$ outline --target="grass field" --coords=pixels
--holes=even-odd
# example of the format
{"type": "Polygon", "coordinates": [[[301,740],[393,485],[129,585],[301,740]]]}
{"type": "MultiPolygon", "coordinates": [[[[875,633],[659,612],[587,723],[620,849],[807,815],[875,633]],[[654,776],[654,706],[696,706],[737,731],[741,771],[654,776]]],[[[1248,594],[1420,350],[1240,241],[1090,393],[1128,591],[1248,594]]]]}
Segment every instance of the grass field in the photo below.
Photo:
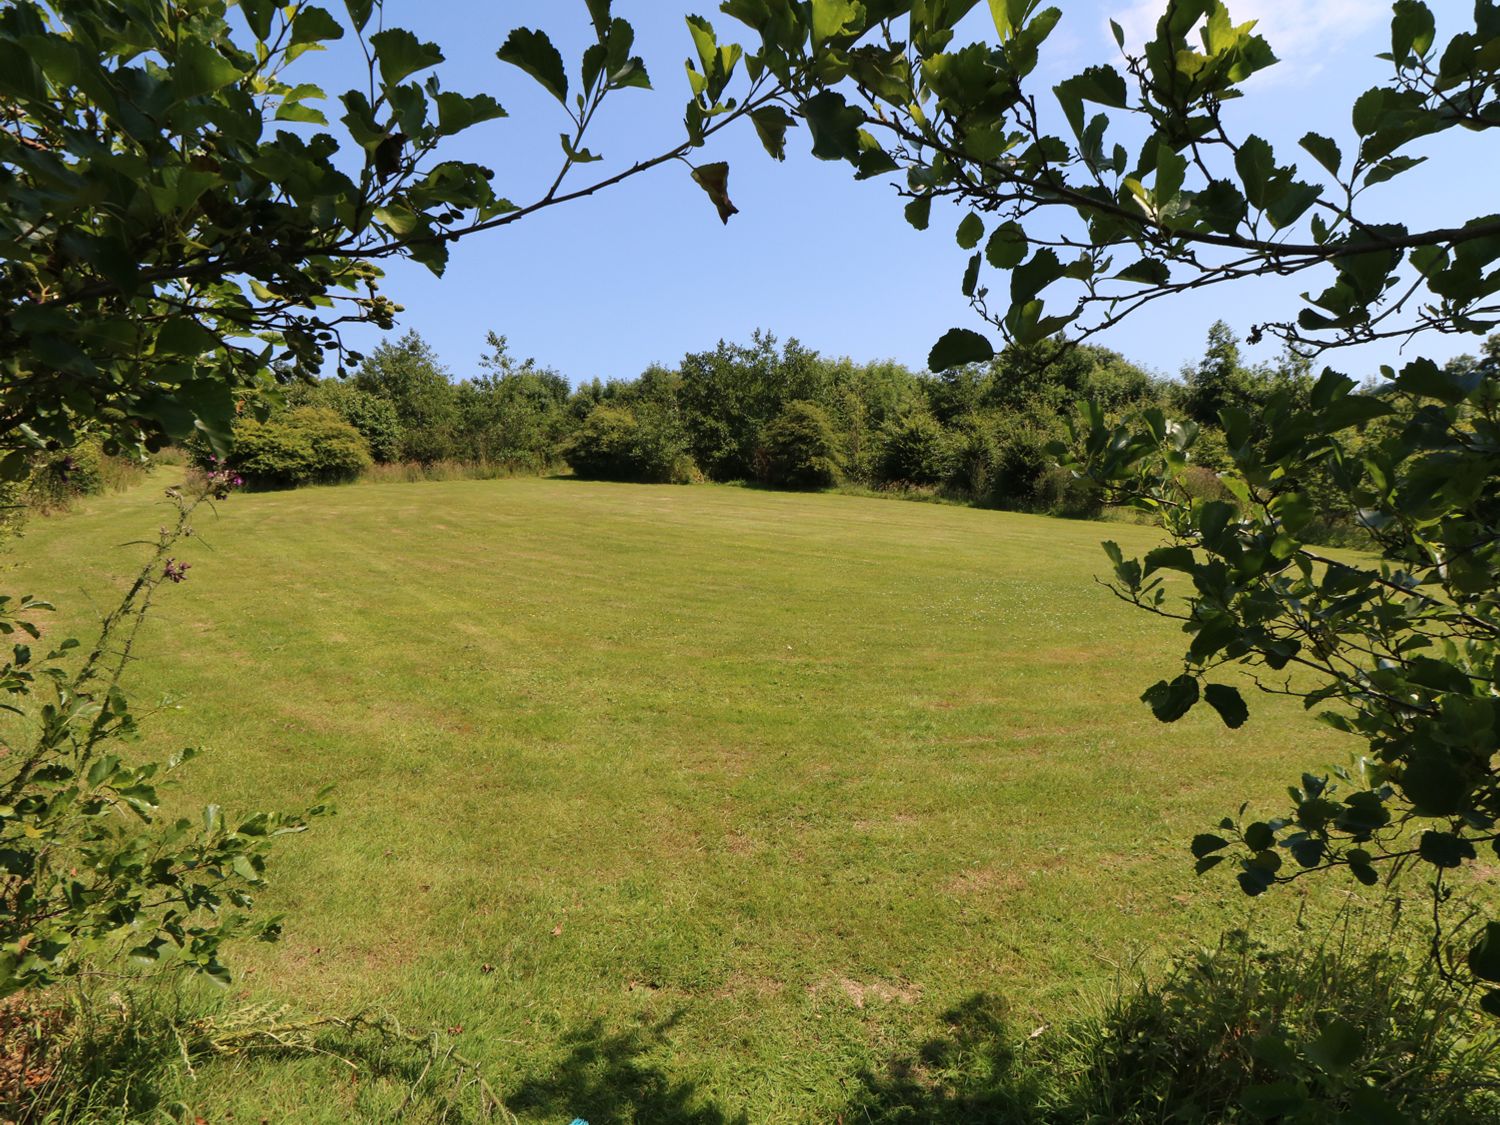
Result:
{"type": "MultiPolygon", "coordinates": [[[[150,749],[206,745],[182,797],[247,807],[294,806],[332,782],[341,815],[284,847],[263,905],[289,915],[284,944],[240,951],[238,994],[331,1013],[378,1005],[417,1025],[451,1028],[525,1122],[833,1121],[862,1078],[946,1028],[945,1012],[998,1008],[1020,1034],[1088,1003],[1131,966],[1243,922],[1250,910],[1228,876],[1192,877],[1185,842],[1248,797],[1272,808],[1301,767],[1345,760],[1348,745],[1279,699],[1255,699],[1252,723],[1232,733],[1206,713],[1165,728],[1137,701],[1142,688],[1173,669],[1182,640],[1172,627],[1115,602],[1099,584],[1103,537],[1142,547],[1150,530],[828,495],[519,480],[351,487],[235,497],[201,525],[189,583],[162,596],[132,682],[142,705],[169,694],[182,705],[149,719],[150,749]]],[[[154,484],[32,525],[5,585],[53,597],[63,608],[54,630],[83,630],[132,568],[140,549],[119,547],[162,523],[154,484]]],[[[337,1060],[306,1059],[206,1067],[181,1094],[205,1120],[335,1122],[390,1113],[403,1088],[393,1080],[354,1080],[337,1060]]],[[[1256,905],[1262,927],[1278,926],[1299,904],[1291,890],[1256,905]]]]}

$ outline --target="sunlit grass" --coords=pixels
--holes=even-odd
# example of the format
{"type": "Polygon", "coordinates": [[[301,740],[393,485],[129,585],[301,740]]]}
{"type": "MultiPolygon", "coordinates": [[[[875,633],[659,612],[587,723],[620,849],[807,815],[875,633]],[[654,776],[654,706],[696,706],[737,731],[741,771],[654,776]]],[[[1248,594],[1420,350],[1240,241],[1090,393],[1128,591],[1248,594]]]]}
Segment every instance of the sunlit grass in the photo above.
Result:
{"type": "MultiPolygon", "coordinates": [[[[322,1012],[381,1006],[411,1023],[451,1029],[466,1054],[485,1063],[523,1121],[712,1120],[831,1120],[859,1071],[919,1045],[940,1014],[980,991],[1005,998],[1019,1023],[1047,1021],[1115,979],[1122,968],[1243,922],[1249,909],[1228,875],[1194,879],[1185,841],[1249,798],[1273,810],[1300,768],[1344,760],[1351,745],[1283,700],[1254,698],[1252,723],[1231,733],[1207,713],[1164,728],[1137,699],[1143,687],[1173,669],[1183,641],[1171,626],[1116,602],[1097,582],[1105,536],[1144,548],[1151,529],[829,495],[511,479],[238,495],[201,526],[188,583],[163,597],[140,651],[133,687],[142,707],[169,693],[182,707],[149,718],[149,746],[207,745],[184,796],[238,806],[293,806],[333,782],[341,815],[285,846],[262,906],[289,915],[282,946],[240,952],[241,991],[322,1012]]],[[[120,544],[155,529],[154,486],[33,524],[6,584],[59,600],[57,631],[84,629],[138,557],[120,544]]],[[[341,1063],[318,1059],[204,1069],[184,1094],[207,1119],[337,1121],[375,1112],[389,1092],[351,1080],[341,1063]]],[[[1256,906],[1272,928],[1299,905],[1300,889],[1256,906]]]]}

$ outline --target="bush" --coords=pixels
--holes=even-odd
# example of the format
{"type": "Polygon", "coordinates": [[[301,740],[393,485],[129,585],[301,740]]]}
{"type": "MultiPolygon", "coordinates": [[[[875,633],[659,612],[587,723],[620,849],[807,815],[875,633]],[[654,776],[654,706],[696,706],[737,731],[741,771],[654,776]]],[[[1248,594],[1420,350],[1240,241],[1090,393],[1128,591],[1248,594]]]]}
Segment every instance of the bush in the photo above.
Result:
{"type": "Polygon", "coordinates": [[[1033,417],[1017,412],[1007,412],[991,416],[990,427],[997,452],[987,500],[999,507],[1026,510],[1049,509],[1059,499],[1061,482],[1054,481],[1044,487],[1044,479],[1055,466],[1055,459],[1047,451],[1048,444],[1060,435],[1056,427],[1040,425],[1033,417]]]}
{"type": "Polygon", "coordinates": [[[262,422],[247,418],[235,422],[233,451],[227,465],[253,486],[267,488],[293,487],[313,483],[338,483],[355,479],[372,464],[368,443],[360,433],[331,410],[311,406],[297,407],[262,422]]]}
{"type": "Polygon", "coordinates": [[[818,404],[804,400],[789,402],[764,430],[762,446],[764,452],[762,477],[770,484],[794,488],[823,488],[836,484],[843,476],[844,464],[839,439],[826,412],[818,404]]]}
{"type": "Polygon", "coordinates": [[[1000,449],[992,428],[977,420],[969,420],[953,435],[952,456],[949,481],[954,487],[961,490],[975,501],[988,496],[1000,458],[1000,449]]]}
{"type": "Polygon", "coordinates": [[[686,438],[681,428],[667,412],[644,403],[639,414],[629,407],[601,403],[592,408],[562,452],[565,460],[576,475],[584,479],[627,481],[646,483],[690,483],[699,477],[688,451],[686,438]]]}
{"type": "Polygon", "coordinates": [[[889,482],[904,482],[920,485],[935,485],[947,481],[954,473],[957,462],[955,444],[952,437],[935,418],[925,412],[912,412],[896,421],[886,433],[878,468],[880,479],[889,482]]]}
{"type": "Polygon", "coordinates": [[[67,450],[42,454],[35,458],[24,491],[25,503],[34,508],[44,511],[65,506],[78,496],[97,495],[105,491],[105,458],[98,440],[86,439],[67,450]]]}
{"type": "Polygon", "coordinates": [[[1319,942],[1274,949],[1235,931],[1211,948],[1177,958],[1163,977],[1120,989],[1096,1016],[1075,1016],[1034,1029],[1034,1018],[1016,1028],[1003,1001],[979,993],[944,1014],[941,1032],[864,1079],[841,1119],[875,1124],[1005,1122],[1009,1125],[1179,1125],[1275,1122],[1285,1125],[1414,1125],[1418,1122],[1471,1125],[1500,1120],[1497,1080],[1500,1038],[1473,1006],[1472,990],[1448,984],[1421,949],[1393,947],[1388,926],[1361,923],[1352,911],[1319,942]]]}
{"type": "Polygon", "coordinates": [[[288,407],[314,407],[332,410],[365,438],[372,460],[380,465],[400,460],[403,444],[403,430],[394,404],[388,399],[361,389],[353,384],[329,379],[311,384],[297,384],[288,389],[286,400],[288,407]]]}
{"type": "Polygon", "coordinates": [[[1317,1122],[1495,1121],[1500,1102],[1493,1090],[1498,1040],[1464,989],[1451,986],[1423,954],[1409,956],[1368,934],[1335,929],[1325,944],[1274,950],[1235,931],[1215,949],[1179,959],[1165,980],[1118,998],[1098,1021],[1075,1032],[1069,1069],[1081,1077],[1073,1098],[1082,1118],[1118,1122],[1189,1120],[1317,1122]]]}

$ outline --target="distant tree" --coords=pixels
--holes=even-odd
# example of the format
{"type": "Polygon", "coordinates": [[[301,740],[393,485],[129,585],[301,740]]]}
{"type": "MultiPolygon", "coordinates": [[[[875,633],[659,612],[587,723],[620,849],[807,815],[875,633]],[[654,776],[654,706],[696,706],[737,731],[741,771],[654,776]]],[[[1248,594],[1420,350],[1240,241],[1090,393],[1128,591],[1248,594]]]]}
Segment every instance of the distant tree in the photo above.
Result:
{"type": "Polygon", "coordinates": [[[570,388],[565,378],[553,371],[539,368],[533,359],[518,362],[509,355],[507,338],[492,331],[486,335],[491,351],[480,359],[481,374],[458,385],[457,402],[461,438],[457,439],[461,456],[539,470],[554,462],[567,427],[567,406],[570,388]]]}
{"type": "Polygon", "coordinates": [[[690,354],[682,360],[679,399],[691,439],[693,459],[714,480],[752,479],[758,475],[757,454],[762,445],[763,431],[787,404],[796,400],[820,402],[827,398],[829,371],[816,355],[793,339],[780,348],[775,336],[758,330],[747,347],[720,341],[714,351],[690,354]]]}
{"type": "Polygon", "coordinates": [[[838,483],[843,476],[844,464],[841,442],[826,412],[818,403],[805,400],[795,400],[788,403],[764,430],[762,477],[769,483],[790,488],[822,488],[838,483]]]}
{"type": "Polygon", "coordinates": [[[401,424],[401,458],[427,464],[459,455],[459,432],[461,423],[458,392],[434,351],[414,328],[403,334],[396,343],[381,342],[363,362],[351,380],[357,389],[390,402],[401,424]]]}
{"type": "Polygon", "coordinates": [[[956,465],[954,437],[930,414],[918,409],[892,422],[884,433],[878,473],[883,481],[927,485],[942,484],[954,475],[956,465]]]}
{"type": "Polygon", "coordinates": [[[286,407],[315,406],[333,410],[365,439],[372,459],[379,464],[400,460],[402,453],[402,425],[392,400],[361,389],[350,382],[325,378],[312,383],[299,383],[288,387],[282,396],[286,407]]]}

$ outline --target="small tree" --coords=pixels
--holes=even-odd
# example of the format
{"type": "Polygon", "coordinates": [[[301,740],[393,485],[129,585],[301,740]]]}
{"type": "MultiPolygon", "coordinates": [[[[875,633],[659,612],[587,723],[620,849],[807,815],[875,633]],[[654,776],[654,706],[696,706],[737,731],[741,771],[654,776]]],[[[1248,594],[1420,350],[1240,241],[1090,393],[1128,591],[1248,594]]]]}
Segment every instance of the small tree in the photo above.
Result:
{"type": "Polygon", "coordinates": [[[763,432],[764,478],[768,483],[791,488],[820,488],[832,486],[842,479],[844,463],[839,437],[825,411],[817,403],[800,400],[789,402],[763,432]]]}
{"type": "Polygon", "coordinates": [[[926,485],[937,485],[945,482],[954,474],[957,463],[954,437],[927,411],[913,411],[893,423],[884,434],[878,473],[884,481],[926,485]]]}

